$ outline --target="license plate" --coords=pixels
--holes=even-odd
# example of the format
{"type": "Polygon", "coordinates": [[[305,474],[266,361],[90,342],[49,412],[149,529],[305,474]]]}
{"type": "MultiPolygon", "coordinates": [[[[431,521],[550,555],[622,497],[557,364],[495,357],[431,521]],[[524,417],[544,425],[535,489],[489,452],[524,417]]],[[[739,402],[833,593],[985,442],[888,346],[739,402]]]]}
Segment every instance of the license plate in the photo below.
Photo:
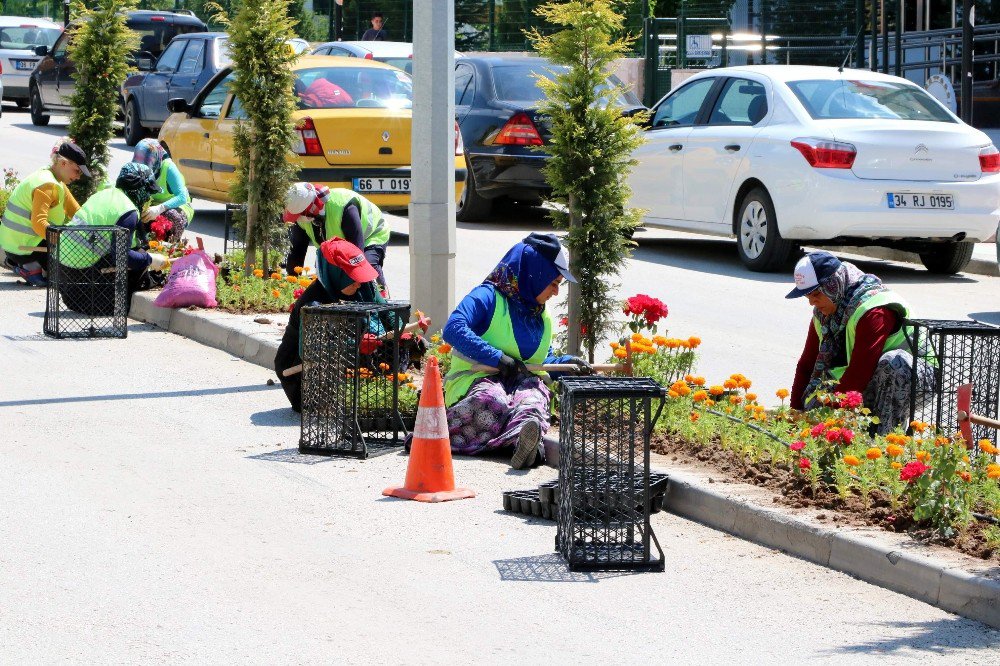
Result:
{"type": "Polygon", "coordinates": [[[357,178],[353,179],[354,190],[360,193],[410,193],[410,178],[386,177],[374,177],[372,178],[357,178]]]}
{"type": "Polygon", "coordinates": [[[31,71],[35,68],[36,61],[24,60],[13,60],[15,70],[22,71],[31,71]]]}
{"type": "Polygon", "coordinates": [[[887,193],[887,201],[889,209],[919,209],[954,210],[954,196],[945,194],[915,193],[887,193]]]}

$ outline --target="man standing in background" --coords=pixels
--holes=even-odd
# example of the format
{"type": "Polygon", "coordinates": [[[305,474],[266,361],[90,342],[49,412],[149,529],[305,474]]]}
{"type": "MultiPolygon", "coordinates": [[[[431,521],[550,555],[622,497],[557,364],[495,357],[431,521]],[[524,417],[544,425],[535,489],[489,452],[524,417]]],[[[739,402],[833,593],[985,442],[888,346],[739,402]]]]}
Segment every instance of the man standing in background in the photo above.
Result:
{"type": "Polygon", "coordinates": [[[386,34],[382,27],[384,23],[384,15],[380,12],[376,12],[372,15],[371,22],[372,28],[366,30],[362,37],[362,41],[386,41],[386,34]]]}

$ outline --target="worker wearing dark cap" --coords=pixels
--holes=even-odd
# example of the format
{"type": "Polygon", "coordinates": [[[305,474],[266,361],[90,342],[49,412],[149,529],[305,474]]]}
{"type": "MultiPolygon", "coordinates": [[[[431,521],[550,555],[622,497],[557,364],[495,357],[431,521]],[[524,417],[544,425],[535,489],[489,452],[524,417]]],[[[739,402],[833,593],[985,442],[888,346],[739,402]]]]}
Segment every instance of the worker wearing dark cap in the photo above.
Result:
{"type": "Polygon", "coordinates": [[[67,186],[83,176],[90,177],[87,156],[81,148],[69,140],[63,140],[53,148],[50,165],[31,174],[21,181],[10,196],[0,222],[0,247],[3,251],[5,265],[32,286],[46,286],[47,259],[45,235],[48,225],[62,225],[78,211],[79,205],[67,186]]]}
{"type": "Polygon", "coordinates": [[[545,304],[558,293],[563,281],[576,282],[568,266],[568,255],[555,235],[532,233],[509,250],[486,279],[462,300],[451,315],[443,331],[444,340],[452,346],[451,364],[445,380],[445,396],[452,452],[471,455],[490,450],[511,450],[511,467],[519,469],[531,466],[542,451],[541,440],[548,428],[550,392],[545,383],[545,374],[529,370],[525,364],[564,363],[576,365],[580,374],[593,372],[586,360],[572,356],[555,356],[551,347],[552,321],[545,304]]]}

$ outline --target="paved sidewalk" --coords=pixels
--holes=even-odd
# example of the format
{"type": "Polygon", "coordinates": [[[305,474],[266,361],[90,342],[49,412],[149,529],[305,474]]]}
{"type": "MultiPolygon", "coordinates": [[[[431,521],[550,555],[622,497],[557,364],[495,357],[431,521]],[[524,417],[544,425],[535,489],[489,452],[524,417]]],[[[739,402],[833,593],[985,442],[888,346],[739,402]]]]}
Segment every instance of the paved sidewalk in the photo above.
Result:
{"type": "Polygon", "coordinates": [[[299,430],[279,388],[265,385],[270,373],[223,353],[137,323],[125,341],[55,341],[40,336],[43,293],[19,287],[6,275],[0,277],[0,347],[7,379],[0,389],[0,485],[5,491],[0,507],[0,650],[6,663],[172,661],[261,663],[510,662],[527,659],[557,662],[772,661],[910,661],[932,657],[955,663],[996,663],[1000,632],[843,575],[661,513],[653,525],[667,553],[666,574],[569,574],[553,553],[554,525],[500,513],[500,489],[529,487],[552,477],[552,469],[512,472],[503,460],[456,460],[459,482],[479,490],[479,498],[434,507],[381,498],[381,488],[402,481],[407,459],[394,455],[363,461],[301,457],[294,451],[299,430]]]}

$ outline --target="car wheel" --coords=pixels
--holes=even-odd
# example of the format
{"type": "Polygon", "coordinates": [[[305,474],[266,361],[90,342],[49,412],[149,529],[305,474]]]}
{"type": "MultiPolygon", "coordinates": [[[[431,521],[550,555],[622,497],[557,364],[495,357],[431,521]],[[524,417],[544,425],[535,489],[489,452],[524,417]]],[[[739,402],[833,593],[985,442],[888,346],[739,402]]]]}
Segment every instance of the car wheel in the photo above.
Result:
{"type": "Polygon", "coordinates": [[[49,124],[50,116],[45,114],[43,105],[37,88],[32,88],[30,94],[30,112],[32,124],[36,126],[45,126],[49,124]]]}
{"type": "Polygon", "coordinates": [[[475,184],[475,180],[471,169],[468,169],[464,188],[456,209],[456,220],[463,222],[472,222],[484,220],[489,217],[492,209],[493,201],[482,197],[478,194],[475,184]]]}
{"type": "Polygon", "coordinates": [[[752,272],[770,272],[782,268],[787,262],[796,245],[782,238],[778,229],[776,215],[772,200],[764,188],[754,188],[744,197],[739,207],[737,230],[737,246],[740,259],[752,272]]]}
{"type": "Polygon", "coordinates": [[[975,243],[969,242],[960,242],[956,243],[945,243],[927,252],[920,253],[920,259],[929,272],[939,274],[955,274],[963,271],[972,258],[975,243]]]}
{"type": "Polygon", "coordinates": [[[27,109],[30,105],[30,101],[27,99],[18,99],[14,102],[16,102],[16,106],[20,109],[27,109]]]}
{"type": "Polygon", "coordinates": [[[146,132],[139,120],[139,111],[136,102],[132,99],[126,104],[124,116],[124,125],[123,134],[126,145],[132,147],[144,138],[146,132]]]}

